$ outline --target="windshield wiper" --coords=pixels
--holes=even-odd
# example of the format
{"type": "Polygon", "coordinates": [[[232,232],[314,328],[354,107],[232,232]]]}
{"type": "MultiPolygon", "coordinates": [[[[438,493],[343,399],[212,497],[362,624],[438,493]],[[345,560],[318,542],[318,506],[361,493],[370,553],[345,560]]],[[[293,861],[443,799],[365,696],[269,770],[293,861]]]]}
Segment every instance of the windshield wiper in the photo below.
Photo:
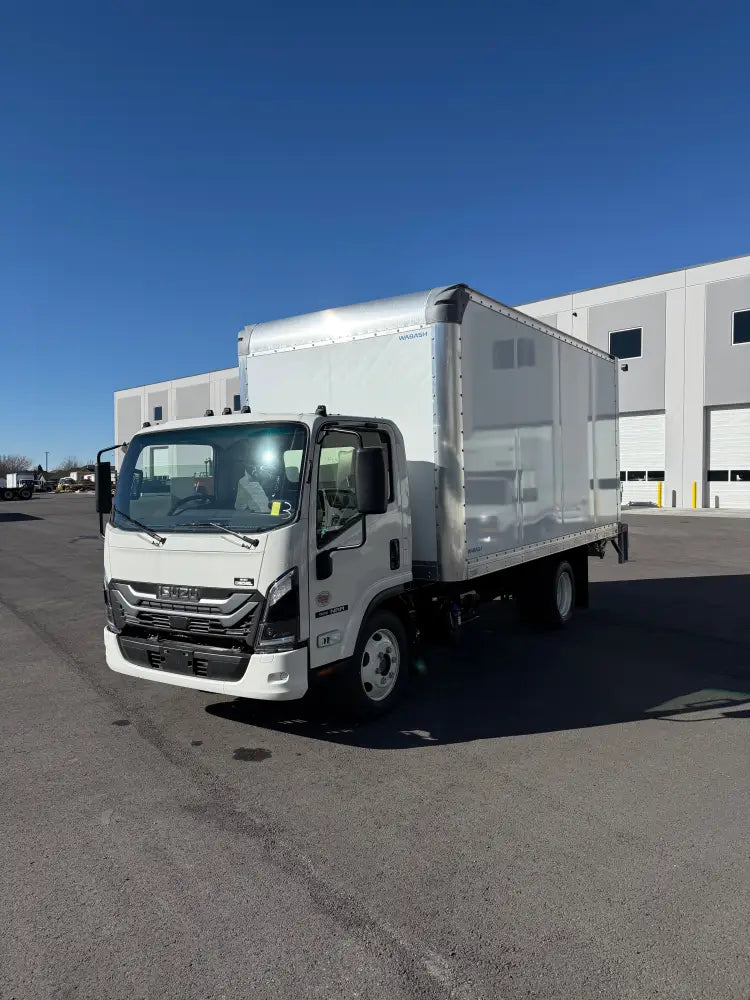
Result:
{"type": "Polygon", "coordinates": [[[235,537],[243,543],[243,547],[248,548],[252,547],[257,548],[260,542],[256,539],[242,534],[226,525],[216,522],[197,522],[181,522],[175,528],[175,530],[183,530],[188,528],[209,527],[213,527],[223,532],[235,537]]]}
{"type": "Polygon", "coordinates": [[[256,539],[248,537],[233,529],[226,525],[216,522],[205,522],[205,523],[237,538],[243,543],[243,547],[248,548],[252,547],[257,548],[260,542],[256,539]]]}
{"type": "Polygon", "coordinates": [[[152,529],[132,517],[113,505],[113,509],[114,513],[120,516],[133,525],[147,533],[152,538],[152,544],[162,545],[167,541],[166,537],[160,535],[152,529]]]}

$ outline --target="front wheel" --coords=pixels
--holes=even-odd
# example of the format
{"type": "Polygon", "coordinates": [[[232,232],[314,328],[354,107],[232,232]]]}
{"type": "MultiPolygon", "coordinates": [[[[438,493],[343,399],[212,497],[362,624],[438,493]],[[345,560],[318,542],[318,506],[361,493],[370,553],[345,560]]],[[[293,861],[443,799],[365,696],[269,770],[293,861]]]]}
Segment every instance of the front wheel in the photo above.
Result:
{"type": "Polygon", "coordinates": [[[400,617],[388,610],[376,611],[363,624],[351,662],[338,678],[338,700],[345,713],[361,719],[372,719],[384,714],[391,709],[401,696],[408,677],[409,663],[409,649],[406,631],[400,617]]]}
{"type": "Polygon", "coordinates": [[[32,496],[32,492],[29,488],[25,488],[19,491],[19,496],[21,500],[30,500],[32,496]]]}

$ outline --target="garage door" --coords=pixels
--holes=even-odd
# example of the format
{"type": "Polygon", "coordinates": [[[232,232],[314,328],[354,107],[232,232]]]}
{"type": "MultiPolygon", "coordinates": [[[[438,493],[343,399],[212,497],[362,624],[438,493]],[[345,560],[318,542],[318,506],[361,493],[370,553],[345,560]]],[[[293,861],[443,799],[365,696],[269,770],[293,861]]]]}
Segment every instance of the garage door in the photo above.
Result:
{"type": "Polygon", "coordinates": [[[750,407],[709,410],[709,442],[708,489],[709,505],[718,507],[750,509],[750,407]]]}
{"type": "Polygon", "coordinates": [[[622,503],[657,503],[657,482],[663,482],[665,473],[665,414],[654,413],[620,416],[619,423],[620,476],[622,487],[622,503]]]}

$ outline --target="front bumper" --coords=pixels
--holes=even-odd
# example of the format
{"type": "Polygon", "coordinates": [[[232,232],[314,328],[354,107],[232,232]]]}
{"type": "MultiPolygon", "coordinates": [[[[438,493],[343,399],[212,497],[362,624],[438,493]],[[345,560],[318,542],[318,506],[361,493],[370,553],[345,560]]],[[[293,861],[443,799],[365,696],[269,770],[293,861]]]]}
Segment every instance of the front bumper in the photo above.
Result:
{"type": "Polygon", "coordinates": [[[144,679],[223,695],[270,701],[279,701],[300,699],[306,694],[308,687],[308,652],[306,648],[274,653],[257,653],[250,656],[247,668],[240,679],[228,681],[172,672],[131,662],[124,657],[120,649],[117,635],[105,627],[104,636],[107,664],[113,671],[144,679]]]}

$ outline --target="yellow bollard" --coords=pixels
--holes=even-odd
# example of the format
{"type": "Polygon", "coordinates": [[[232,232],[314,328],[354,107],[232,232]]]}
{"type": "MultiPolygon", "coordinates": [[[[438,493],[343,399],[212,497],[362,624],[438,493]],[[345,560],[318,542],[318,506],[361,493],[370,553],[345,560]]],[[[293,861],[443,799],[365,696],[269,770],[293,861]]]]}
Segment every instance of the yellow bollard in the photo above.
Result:
{"type": "Polygon", "coordinates": [[[695,509],[697,508],[697,482],[693,482],[692,487],[692,508],[695,509]]]}
{"type": "Polygon", "coordinates": [[[662,507],[663,484],[660,480],[657,485],[657,507],[660,508],[662,507]]]}

